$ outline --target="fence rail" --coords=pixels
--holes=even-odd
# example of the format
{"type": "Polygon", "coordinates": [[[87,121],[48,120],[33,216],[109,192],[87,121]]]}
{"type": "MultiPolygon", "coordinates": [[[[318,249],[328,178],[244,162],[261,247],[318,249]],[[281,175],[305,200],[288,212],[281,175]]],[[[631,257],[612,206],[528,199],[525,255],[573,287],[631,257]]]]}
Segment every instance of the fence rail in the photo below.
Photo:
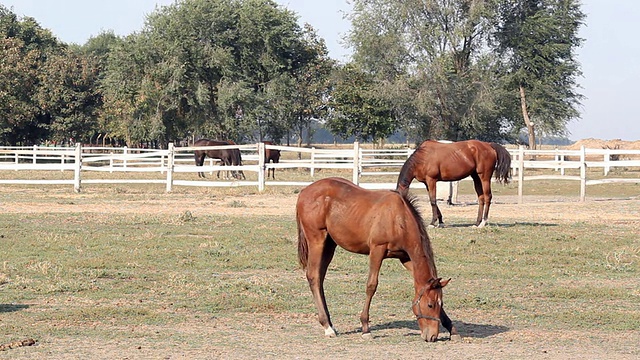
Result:
{"type": "MultiPolygon", "coordinates": [[[[208,147],[176,147],[170,144],[168,149],[144,149],[100,147],[89,147],[78,144],[74,147],[0,147],[0,171],[42,170],[47,171],[74,171],[73,179],[30,179],[0,180],[0,184],[72,184],[75,191],[80,191],[81,184],[134,183],[152,183],[165,184],[169,193],[176,186],[257,186],[260,192],[267,186],[305,186],[312,182],[317,169],[338,169],[349,170],[352,174],[352,181],[366,188],[395,188],[395,183],[367,182],[363,180],[371,176],[398,175],[400,169],[413,150],[408,148],[396,149],[365,149],[356,142],[351,149],[324,149],[270,145],[259,143],[255,144],[208,147]],[[240,149],[244,163],[240,166],[223,166],[210,159],[202,166],[195,166],[193,154],[194,150],[221,149],[240,149]],[[223,170],[240,170],[244,172],[257,174],[257,180],[229,181],[209,180],[185,180],[173,179],[176,173],[216,172],[223,170]],[[270,169],[308,169],[311,179],[307,181],[267,181],[264,174],[270,169]],[[119,172],[162,174],[158,179],[110,179],[106,176],[96,179],[82,179],[82,174],[88,172],[114,173],[119,172]],[[284,159],[279,163],[265,163],[265,149],[279,150],[283,153],[296,153],[297,159],[284,159]]],[[[524,182],[539,180],[571,180],[580,182],[580,200],[585,201],[586,187],[590,185],[618,183],[640,183],[640,178],[617,178],[607,177],[613,168],[640,168],[640,150],[605,149],[553,150],[530,150],[521,147],[509,150],[512,156],[512,168],[513,180],[518,182],[518,200],[522,203],[524,182]],[[587,179],[588,168],[602,168],[605,178],[587,179]],[[539,169],[549,169],[557,173],[540,175],[525,172],[539,169]],[[579,169],[579,175],[567,175],[564,170],[579,169]]],[[[457,186],[456,182],[454,186],[447,184],[438,189],[439,197],[455,198],[457,186]]],[[[414,182],[411,187],[423,187],[420,183],[414,182]]]]}

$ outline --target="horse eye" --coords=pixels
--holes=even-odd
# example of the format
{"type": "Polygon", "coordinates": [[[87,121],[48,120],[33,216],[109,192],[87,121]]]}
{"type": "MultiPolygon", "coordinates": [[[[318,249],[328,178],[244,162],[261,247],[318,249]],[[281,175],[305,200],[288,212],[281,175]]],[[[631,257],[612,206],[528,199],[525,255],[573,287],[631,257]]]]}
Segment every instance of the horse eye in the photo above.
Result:
{"type": "Polygon", "coordinates": [[[429,303],[428,306],[429,308],[433,308],[435,306],[431,303],[429,303]]]}

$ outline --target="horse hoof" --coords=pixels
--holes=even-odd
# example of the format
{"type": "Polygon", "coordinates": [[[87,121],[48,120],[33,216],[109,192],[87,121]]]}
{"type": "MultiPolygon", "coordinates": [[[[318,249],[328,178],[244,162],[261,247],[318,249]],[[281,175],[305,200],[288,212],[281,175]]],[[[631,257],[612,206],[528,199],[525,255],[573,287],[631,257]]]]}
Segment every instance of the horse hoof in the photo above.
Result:
{"type": "Polygon", "coordinates": [[[460,335],[458,334],[452,334],[454,335],[450,335],[450,341],[458,342],[463,340],[462,339],[460,335]]]}
{"type": "Polygon", "coordinates": [[[372,340],[373,338],[372,334],[370,332],[368,333],[364,333],[362,334],[362,338],[366,340],[372,340]]]}
{"type": "Polygon", "coordinates": [[[334,329],[332,327],[328,327],[330,328],[325,329],[325,337],[330,338],[334,338],[336,337],[336,333],[334,329]]]}

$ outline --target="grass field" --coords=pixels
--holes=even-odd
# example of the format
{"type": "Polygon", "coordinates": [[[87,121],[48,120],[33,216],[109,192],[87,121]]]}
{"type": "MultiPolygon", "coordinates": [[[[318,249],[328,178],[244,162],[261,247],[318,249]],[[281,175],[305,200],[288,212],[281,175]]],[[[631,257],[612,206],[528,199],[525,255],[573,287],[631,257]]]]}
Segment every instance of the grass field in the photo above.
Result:
{"type": "MultiPolygon", "coordinates": [[[[530,193],[525,205],[514,204],[510,188],[497,188],[488,228],[470,229],[476,212],[476,205],[442,206],[447,228],[430,229],[439,275],[453,280],[445,289],[445,307],[463,337],[463,342],[440,341],[434,344],[422,343],[410,305],[413,294],[411,277],[397,261],[387,260],[382,267],[381,282],[371,308],[373,341],[364,341],[359,335],[359,320],[368,266],[367,258],[338,250],[325,283],[330,312],[340,336],[335,339],[324,339],[305,278],[297,263],[294,206],[298,188],[277,188],[260,195],[254,189],[181,189],[166,195],[162,186],[124,185],[95,185],[76,195],[68,187],[5,186],[0,189],[0,244],[0,344],[30,338],[38,340],[36,346],[0,351],[0,359],[91,359],[338,358],[353,359],[378,355],[384,358],[530,358],[553,359],[582,358],[630,359],[640,357],[640,202],[636,199],[624,200],[543,203],[530,193]]],[[[609,186],[606,191],[635,197],[634,188],[623,184],[617,191],[609,186]]],[[[566,196],[556,185],[539,193],[566,196]]]]}

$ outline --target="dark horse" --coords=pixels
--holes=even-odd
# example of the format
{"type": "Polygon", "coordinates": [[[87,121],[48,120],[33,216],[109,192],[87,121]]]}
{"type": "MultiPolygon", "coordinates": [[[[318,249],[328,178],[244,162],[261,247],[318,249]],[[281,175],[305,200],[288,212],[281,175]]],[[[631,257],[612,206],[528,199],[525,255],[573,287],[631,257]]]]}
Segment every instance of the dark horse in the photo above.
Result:
{"type": "Polygon", "coordinates": [[[492,198],[491,187],[491,179],[495,170],[495,178],[502,183],[509,183],[511,157],[508,151],[501,145],[473,140],[450,143],[443,143],[436,141],[428,140],[421,143],[414,153],[407,159],[400,172],[396,189],[402,193],[408,192],[409,186],[414,178],[426,185],[432,209],[432,217],[431,226],[436,226],[436,220],[439,226],[443,226],[442,215],[436,203],[436,181],[457,181],[469,176],[473,179],[479,206],[476,226],[483,227],[486,223],[492,198]]]}
{"type": "Polygon", "coordinates": [[[319,319],[327,337],[335,337],[335,333],[326,303],[323,284],[328,267],[338,245],[348,251],[369,256],[369,270],[364,307],[360,316],[363,337],[370,337],[369,318],[369,308],[377,287],[380,268],[385,258],[397,258],[413,274],[415,295],[411,308],[416,316],[423,340],[432,342],[437,339],[441,322],[453,338],[460,337],[444,309],[442,301],[442,289],[450,281],[438,278],[431,245],[422,219],[414,204],[414,198],[390,190],[365,190],[342,178],[326,178],[315,182],[301,191],[297,199],[296,214],[298,233],[298,255],[300,263],[305,271],[318,313],[319,319]]]}
{"type": "MultiPolygon", "coordinates": [[[[196,150],[194,153],[195,162],[196,166],[203,166],[205,158],[207,156],[214,159],[220,159],[223,165],[228,166],[232,165],[235,166],[241,166],[242,164],[241,155],[239,149],[213,149],[209,150],[196,150]]],[[[235,145],[234,141],[220,141],[205,139],[198,139],[193,145],[194,147],[205,146],[218,146],[235,145]]],[[[233,177],[237,179],[243,178],[244,180],[245,177],[242,171],[231,171],[233,177]]],[[[204,178],[205,176],[203,172],[199,172],[199,177],[204,178]]],[[[219,171],[218,176],[219,178],[219,171]]]]}
{"type": "MultiPolygon", "coordinates": [[[[265,147],[265,164],[268,164],[270,161],[274,163],[279,163],[280,156],[281,154],[280,150],[274,149],[270,149],[265,147]]],[[[275,168],[270,168],[267,172],[267,180],[269,177],[270,172],[272,176],[271,176],[274,181],[275,179],[275,168]]],[[[266,145],[274,145],[274,143],[270,141],[261,141],[266,145]]]]}

